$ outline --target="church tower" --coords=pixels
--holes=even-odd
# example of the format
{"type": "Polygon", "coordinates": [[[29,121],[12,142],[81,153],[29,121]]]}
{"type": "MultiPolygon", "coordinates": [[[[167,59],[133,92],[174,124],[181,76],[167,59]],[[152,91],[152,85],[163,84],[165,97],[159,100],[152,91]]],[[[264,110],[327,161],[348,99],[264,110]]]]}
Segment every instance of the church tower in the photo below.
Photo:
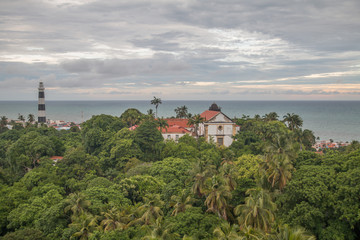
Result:
{"type": "Polygon", "coordinates": [[[38,87],[39,92],[38,101],[38,123],[46,123],[45,106],[45,95],[44,91],[45,89],[42,81],[41,83],[40,81],[39,85],[39,89],[38,87]]]}

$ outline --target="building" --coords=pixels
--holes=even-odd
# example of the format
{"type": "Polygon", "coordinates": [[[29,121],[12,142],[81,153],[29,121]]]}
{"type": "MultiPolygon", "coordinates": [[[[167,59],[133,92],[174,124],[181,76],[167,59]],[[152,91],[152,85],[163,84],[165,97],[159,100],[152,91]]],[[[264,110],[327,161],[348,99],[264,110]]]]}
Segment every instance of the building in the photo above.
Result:
{"type": "Polygon", "coordinates": [[[39,85],[39,89],[38,87],[39,92],[38,99],[38,123],[46,123],[45,106],[45,95],[44,91],[45,89],[42,81],[41,83],[40,81],[39,85]]]}
{"type": "Polygon", "coordinates": [[[214,141],[217,145],[221,146],[223,145],[227,147],[231,145],[233,141],[233,137],[239,130],[240,132],[240,127],[227,116],[223,113],[222,113],[220,108],[213,102],[209,109],[200,114],[201,117],[204,118],[204,123],[199,124],[198,135],[204,137],[208,141],[214,141]]]}
{"type": "Polygon", "coordinates": [[[171,119],[166,119],[167,123],[168,123],[169,127],[165,128],[162,129],[162,135],[165,140],[173,140],[177,142],[179,138],[180,138],[186,134],[191,135],[192,133],[193,126],[189,126],[187,125],[188,121],[188,119],[183,119],[173,118],[169,118],[171,119]]]}
{"type": "Polygon", "coordinates": [[[166,119],[169,127],[162,129],[162,135],[165,140],[172,140],[177,141],[178,139],[186,134],[193,136],[197,135],[205,138],[207,142],[214,141],[218,145],[227,147],[231,145],[233,141],[233,136],[240,130],[240,126],[239,126],[223,113],[222,113],[220,108],[214,103],[210,106],[209,110],[207,110],[199,115],[204,119],[204,122],[199,124],[198,129],[198,134],[195,134],[195,127],[192,125],[188,126],[188,119],[180,119],[174,118],[166,119]]]}

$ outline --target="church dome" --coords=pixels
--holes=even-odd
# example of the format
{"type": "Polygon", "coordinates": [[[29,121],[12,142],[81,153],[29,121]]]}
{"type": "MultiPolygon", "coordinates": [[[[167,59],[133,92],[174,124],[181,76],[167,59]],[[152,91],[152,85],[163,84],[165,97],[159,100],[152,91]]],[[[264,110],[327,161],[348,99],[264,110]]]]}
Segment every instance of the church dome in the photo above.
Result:
{"type": "Polygon", "coordinates": [[[219,107],[218,106],[216,103],[214,103],[210,106],[209,110],[212,111],[221,111],[221,108],[219,107]]]}

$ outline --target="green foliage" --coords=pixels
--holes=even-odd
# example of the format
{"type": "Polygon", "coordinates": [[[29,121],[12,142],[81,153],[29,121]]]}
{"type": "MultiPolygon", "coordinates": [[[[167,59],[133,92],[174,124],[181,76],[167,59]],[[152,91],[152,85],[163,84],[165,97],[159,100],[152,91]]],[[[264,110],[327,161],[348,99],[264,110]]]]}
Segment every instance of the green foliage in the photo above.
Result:
{"type": "MultiPolygon", "coordinates": [[[[310,148],[314,140],[313,131],[301,129],[302,121],[296,121],[297,114],[284,115],[286,125],[279,121],[276,113],[268,113],[263,118],[244,116],[236,122],[241,125],[241,132],[237,134],[231,148],[218,147],[212,142],[207,142],[203,137],[195,138],[186,134],[177,143],[170,141],[164,142],[159,129],[162,119],[155,120],[152,113],[145,115],[133,109],[128,109],[120,118],[107,115],[94,116],[83,124],[81,129],[75,128],[69,131],[58,131],[52,128],[40,127],[27,122],[26,127],[0,133],[0,239],[199,239],[314,239],[327,240],[337,239],[354,240],[360,238],[360,184],[360,144],[354,141],[349,147],[328,151],[323,155],[315,154],[310,148]],[[65,157],[55,162],[48,158],[55,154],[65,157]],[[127,126],[141,124],[136,130],[130,131],[127,126]]],[[[199,117],[191,119],[196,126],[202,121],[199,117]]]]}
{"type": "Polygon", "coordinates": [[[128,127],[130,127],[136,125],[140,123],[144,116],[139,110],[132,108],[128,108],[120,117],[120,119],[126,123],[128,127]]]}
{"type": "Polygon", "coordinates": [[[24,229],[21,229],[14,232],[7,233],[5,236],[0,238],[2,240],[35,240],[33,239],[42,240],[47,240],[48,238],[40,231],[36,229],[28,228],[24,229]]]}
{"type": "Polygon", "coordinates": [[[216,226],[218,226],[223,220],[211,214],[204,214],[201,208],[194,207],[187,209],[184,213],[180,213],[175,216],[168,218],[168,222],[172,224],[171,225],[172,232],[179,234],[182,239],[185,235],[194,237],[196,239],[211,239],[213,236],[213,232],[216,226]]]}
{"type": "Polygon", "coordinates": [[[151,161],[158,160],[163,143],[163,138],[160,132],[158,131],[156,122],[152,121],[144,121],[135,131],[135,142],[140,148],[144,154],[143,159],[147,161],[151,161]]]}

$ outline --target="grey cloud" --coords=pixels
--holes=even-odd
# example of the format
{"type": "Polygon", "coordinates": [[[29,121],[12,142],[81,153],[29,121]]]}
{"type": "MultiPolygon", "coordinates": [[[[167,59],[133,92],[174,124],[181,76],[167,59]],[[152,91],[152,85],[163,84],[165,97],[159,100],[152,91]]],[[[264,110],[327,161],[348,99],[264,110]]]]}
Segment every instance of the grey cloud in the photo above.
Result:
{"type": "Polygon", "coordinates": [[[92,72],[100,75],[121,77],[133,75],[162,74],[181,72],[186,71],[190,66],[186,63],[182,61],[171,58],[167,56],[158,56],[157,58],[151,59],[134,59],[128,60],[118,59],[96,60],[84,60],[86,59],[69,61],[62,63],[62,67],[67,71],[71,73],[92,72]]]}

